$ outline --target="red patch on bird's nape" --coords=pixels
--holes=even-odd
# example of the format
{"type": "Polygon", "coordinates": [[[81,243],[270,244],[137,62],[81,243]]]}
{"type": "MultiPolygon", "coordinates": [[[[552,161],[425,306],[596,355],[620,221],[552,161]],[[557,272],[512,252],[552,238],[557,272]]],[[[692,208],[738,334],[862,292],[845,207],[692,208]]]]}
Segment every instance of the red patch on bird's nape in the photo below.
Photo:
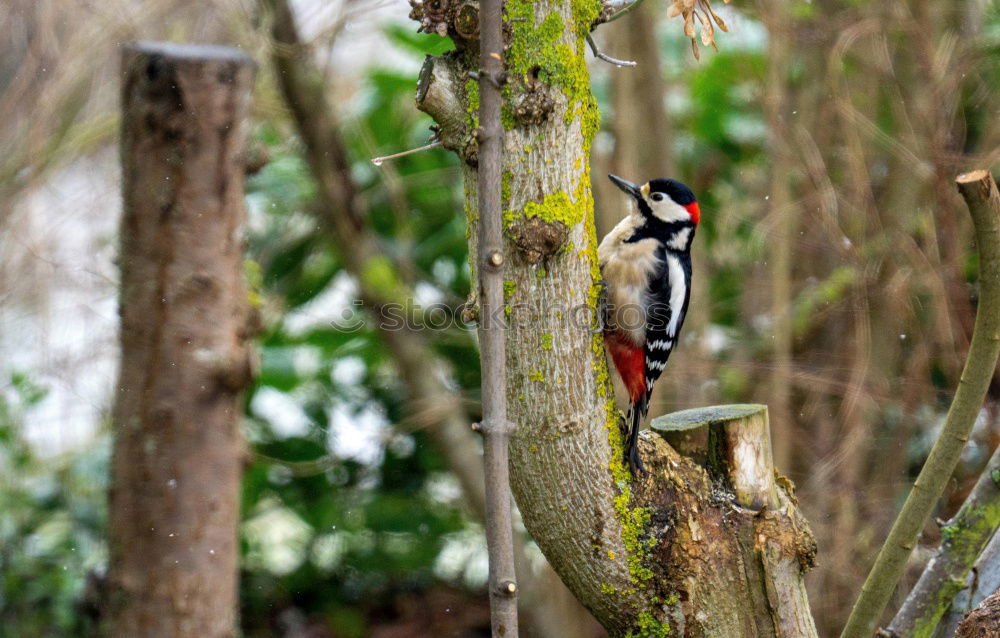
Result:
{"type": "Polygon", "coordinates": [[[696,225],[699,223],[700,217],[700,209],[697,201],[695,201],[683,207],[687,209],[691,217],[693,223],[696,225]]]}
{"type": "Polygon", "coordinates": [[[624,383],[629,395],[630,402],[635,403],[644,396],[646,390],[645,383],[645,355],[644,348],[635,345],[617,333],[605,333],[604,337],[607,350],[616,368],[624,383]]]}

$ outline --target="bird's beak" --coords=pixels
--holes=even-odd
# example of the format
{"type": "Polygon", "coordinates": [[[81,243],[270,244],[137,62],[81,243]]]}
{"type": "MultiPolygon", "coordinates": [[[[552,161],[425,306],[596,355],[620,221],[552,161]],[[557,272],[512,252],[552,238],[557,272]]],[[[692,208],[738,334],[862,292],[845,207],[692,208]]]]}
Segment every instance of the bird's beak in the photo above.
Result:
{"type": "Polygon", "coordinates": [[[626,193],[638,199],[642,199],[642,195],[638,186],[633,183],[614,175],[607,175],[613,183],[626,193]]]}

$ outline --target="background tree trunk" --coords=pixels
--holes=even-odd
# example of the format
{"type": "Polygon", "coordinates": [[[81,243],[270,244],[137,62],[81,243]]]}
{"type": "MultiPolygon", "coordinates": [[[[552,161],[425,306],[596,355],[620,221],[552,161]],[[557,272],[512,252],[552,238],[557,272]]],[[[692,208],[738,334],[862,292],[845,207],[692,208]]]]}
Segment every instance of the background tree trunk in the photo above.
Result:
{"type": "MultiPolygon", "coordinates": [[[[589,148],[600,121],[585,64],[586,38],[602,9],[600,2],[583,0],[572,3],[513,1],[506,4],[509,45],[506,56],[504,179],[506,315],[511,325],[508,340],[508,403],[511,419],[519,425],[511,444],[511,484],[527,528],[564,582],[613,635],[660,636],[671,630],[694,636],[764,636],[786,631],[785,618],[798,618],[800,635],[813,635],[801,584],[801,572],[810,565],[814,544],[786,489],[775,487],[773,509],[755,510],[728,493],[720,498],[708,469],[678,454],[660,438],[644,437],[640,444],[650,478],[633,481],[623,463],[619,416],[608,375],[602,336],[596,324],[601,286],[589,169],[589,148]],[[777,575],[797,592],[795,605],[782,597],[772,598],[764,573],[777,575]],[[756,536],[726,527],[733,515],[746,517],[738,527],[748,533],[758,515],[769,522],[756,536]]],[[[470,223],[470,252],[477,245],[475,115],[478,96],[468,74],[476,69],[474,40],[460,35],[468,32],[448,7],[429,15],[420,2],[412,14],[428,32],[450,32],[459,50],[427,61],[418,90],[418,106],[436,118],[443,142],[465,160],[466,205],[470,223]]],[[[767,475],[771,476],[769,440],[757,442],[767,449],[767,475]]]]}
{"type": "Polygon", "coordinates": [[[110,494],[110,590],[105,605],[107,636],[223,637],[236,635],[239,490],[243,452],[240,430],[240,392],[252,378],[252,352],[247,343],[253,332],[243,278],[240,227],[244,219],[243,154],[246,119],[256,65],[239,51],[217,47],[140,44],[124,50],[122,149],[124,208],[121,235],[121,330],[122,360],[114,417],[116,428],[110,494]]]}

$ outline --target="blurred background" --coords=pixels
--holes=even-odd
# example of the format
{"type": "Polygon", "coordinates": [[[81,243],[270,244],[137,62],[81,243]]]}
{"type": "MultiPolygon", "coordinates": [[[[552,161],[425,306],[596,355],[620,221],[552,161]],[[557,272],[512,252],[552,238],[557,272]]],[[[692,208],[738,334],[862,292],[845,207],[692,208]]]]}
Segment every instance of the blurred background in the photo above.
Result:
{"type": "MultiPolygon", "coordinates": [[[[263,314],[262,371],[244,404],[249,457],[243,488],[241,620],[245,636],[372,638],[489,635],[485,543],[469,476],[478,470],[477,441],[463,426],[478,416],[479,377],[474,330],[457,322],[425,336],[434,357],[427,365],[455,401],[420,403],[422,389],[398,369],[398,347],[363,325],[355,284],[321,222],[314,183],[270,65],[270,37],[252,0],[6,0],[0,14],[0,337],[0,636],[74,636],[86,633],[107,555],[103,532],[117,346],[116,229],[120,208],[117,137],[120,46],[135,39],[231,44],[247,51],[261,65],[252,107],[251,148],[264,165],[248,179],[247,273],[263,314]]],[[[624,200],[602,176],[609,171],[639,181],[669,175],[690,184],[702,203],[703,220],[695,248],[696,286],[684,339],[659,387],[652,415],[700,405],[749,401],[769,404],[777,465],[793,482],[819,542],[819,565],[809,577],[811,603],[822,636],[838,631],[879,545],[942,421],[963,362],[975,312],[977,264],[968,215],[952,184],[956,173],[1000,162],[1000,6],[989,0],[929,3],[918,0],[741,0],[716,9],[731,28],[695,60],[679,19],[667,20],[666,3],[648,0],[633,15],[598,29],[594,36],[608,55],[639,61],[633,70],[590,62],[604,124],[592,148],[599,233],[608,231],[623,213],[624,200]]],[[[403,0],[295,0],[295,18],[324,84],[367,226],[397,263],[417,302],[455,317],[470,287],[458,160],[441,149],[374,166],[369,159],[427,143],[431,121],[412,104],[423,55],[449,49],[449,40],[416,33],[403,0]]],[[[518,542],[534,570],[520,579],[549,585],[550,596],[523,597],[526,636],[603,636],[602,630],[557,588],[543,558],[523,532],[518,542]]],[[[995,384],[939,515],[956,508],[1000,438],[995,384]]],[[[933,547],[938,531],[929,525],[924,542],[933,547]]]]}

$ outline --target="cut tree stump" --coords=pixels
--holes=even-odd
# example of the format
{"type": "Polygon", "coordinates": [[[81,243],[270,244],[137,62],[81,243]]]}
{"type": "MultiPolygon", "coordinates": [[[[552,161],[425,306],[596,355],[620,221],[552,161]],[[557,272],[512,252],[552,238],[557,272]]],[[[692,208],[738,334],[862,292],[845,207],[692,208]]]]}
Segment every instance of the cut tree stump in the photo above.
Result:
{"type": "MultiPolygon", "coordinates": [[[[674,452],[703,468],[711,485],[711,496],[698,507],[691,508],[693,514],[703,517],[696,527],[706,530],[695,539],[700,547],[671,552],[670,571],[688,574],[688,593],[705,609],[714,609],[715,618],[690,631],[692,635],[717,636],[761,636],[808,637],[817,636],[802,576],[811,565],[816,548],[810,532],[796,505],[790,480],[778,478],[773,466],[767,406],[755,404],[738,404],[691,409],[653,418],[650,429],[670,445],[674,452]],[[717,534],[708,526],[722,521],[717,534]],[[745,598],[734,594],[740,588],[748,592],[745,598]],[[764,585],[757,590],[752,582],[757,579],[764,585]],[[717,561],[718,556],[729,556],[728,560],[717,561]],[[727,622],[721,618],[733,614],[727,622]],[[740,566],[734,570],[733,559],[740,566]]],[[[699,518],[689,514],[688,527],[699,518]]],[[[679,477],[685,473],[682,466],[674,474],[679,477]]]]}
{"type": "Polygon", "coordinates": [[[740,504],[755,509],[779,506],[775,484],[767,407],[759,404],[735,404],[686,410],[655,418],[651,421],[651,429],[662,437],[682,455],[690,458],[706,468],[714,478],[725,478],[740,504]]]}

